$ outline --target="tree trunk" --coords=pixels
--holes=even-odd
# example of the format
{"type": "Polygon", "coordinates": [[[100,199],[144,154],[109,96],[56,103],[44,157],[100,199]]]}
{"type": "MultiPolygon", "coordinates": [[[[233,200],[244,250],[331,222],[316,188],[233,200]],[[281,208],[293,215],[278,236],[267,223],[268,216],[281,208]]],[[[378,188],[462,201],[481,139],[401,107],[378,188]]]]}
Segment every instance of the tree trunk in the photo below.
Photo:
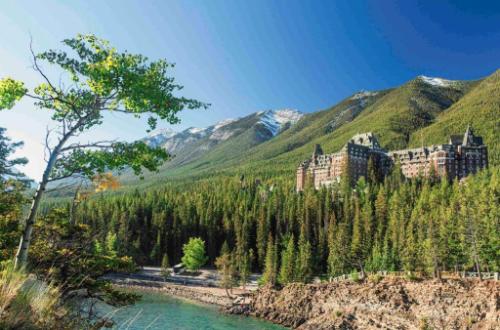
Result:
{"type": "Polygon", "coordinates": [[[360,268],[361,275],[361,279],[364,280],[366,276],[365,271],[363,265],[364,264],[360,261],[358,261],[358,264],[360,268]]]}
{"type": "Polygon", "coordinates": [[[482,276],[481,271],[480,264],[477,257],[475,257],[475,261],[476,271],[477,271],[479,280],[482,280],[482,276]]]}
{"type": "Polygon", "coordinates": [[[32,233],[41,199],[45,191],[47,183],[49,182],[50,175],[62,148],[65,143],[76,129],[75,127],[68,134],[64,135],[55,148],[52,150],[41,180],[37,189],[33,197],[32,203],[19,244],[18,250],[16,254],[14,268],[19,269],[25,267],[27,262],[28,251],[30,246],[32,233]]]}
{"type": "Polygon", "coordinates": [[[45,179],[45,174],[44,177],[40,183],[34,195],[31,207],[25,225],[24,231],[23,231],[18,249],[15,259],[15,268],[20,269],[26,265],[28,250],[31,242],[30,242],[38,208],[42,197],[45,190],[48,179],[45,179]]]}

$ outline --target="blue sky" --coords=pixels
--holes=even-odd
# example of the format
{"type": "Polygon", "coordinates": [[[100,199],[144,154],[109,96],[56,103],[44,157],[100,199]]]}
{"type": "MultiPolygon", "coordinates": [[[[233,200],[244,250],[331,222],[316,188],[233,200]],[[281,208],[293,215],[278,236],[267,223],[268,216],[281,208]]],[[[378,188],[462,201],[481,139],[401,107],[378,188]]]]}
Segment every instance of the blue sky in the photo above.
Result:
{"type": "MultiPolygon", "coordinates": [[[[208,111],[187,111],[182,114],[182,123],[172,128],[179,130],[192,126],[207,126],[219,120],[238,117],[260,110],[287,107],[309,112],[327,108],[358,90],[376,90],[399,85],[421,74],[452,79],[474,79],[489,75],[500,66],[500,1],[301,1],[240,1],[236,0],[184,1],[54,1],[19,1],[0,1],[0,77],[9,76],[32,83],[39,81],[30,68],[28,45],[31,33],[37,50],[60,47],[60,41],[79,33],[93,33],[108,40],[119,49],[141,53],[153,59],[164,58],[177,64],[173,73],[179,83],[184,85],[183,95],[212,103],[208,111]]],[[[31,158],[25,172],[36,179],[41,175],[43,153],[42,142],[48,116],[28,102],[22,102],[12,110],[0,112],[0,126],[7,128],[11,137],[24,140],[27,145],[18,153],[31,158]]],[[[112,115],[106,118],[106,124],[79,139],[135,139],[146,135],[141,120],[112,115]]]]}

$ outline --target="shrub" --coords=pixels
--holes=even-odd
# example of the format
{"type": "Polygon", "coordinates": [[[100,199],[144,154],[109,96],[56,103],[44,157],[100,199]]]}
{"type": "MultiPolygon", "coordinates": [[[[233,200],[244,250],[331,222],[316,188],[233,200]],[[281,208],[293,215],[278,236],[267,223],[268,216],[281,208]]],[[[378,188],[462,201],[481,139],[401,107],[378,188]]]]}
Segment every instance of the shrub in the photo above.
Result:
{"type": "Polygon", "coordinates": [[[358,272],[355,271],[350,274],[350,279],[355,282],[360,282],[361,280],[360,276],[358,272]]]}
{"type": "Polygon", "coordinates": [[[207,259],[205,252],[205,242],[200,238],[190,238],[188,243],[184,244],[183,249],[184,256],[182,258],[182,262],[187,269],[191,271],[197,271],[206,263],[207,259]]]}
{"type": "Polygon", "coordinates": [[[376,284],[380,282],[383,278],[383,276],[379,274],[372,274],[368,276],[368,280],[376,284]]]}

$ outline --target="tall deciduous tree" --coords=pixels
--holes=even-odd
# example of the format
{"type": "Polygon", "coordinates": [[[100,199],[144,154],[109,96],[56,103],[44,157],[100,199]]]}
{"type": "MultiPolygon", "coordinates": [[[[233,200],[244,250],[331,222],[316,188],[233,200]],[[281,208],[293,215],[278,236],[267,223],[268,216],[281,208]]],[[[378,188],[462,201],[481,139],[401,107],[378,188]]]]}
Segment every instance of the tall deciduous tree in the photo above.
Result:
{"type": "Polygon", "coordinates": [[[47,131],[46,142],[46,166],[34,196],[16,257],[16,267],[25,265],[38,208],[47,184],[75,175],[90,177],[106,171],[130,168],[137,174],[141,174],[142,169],[155,170],[168,158],[168,154],[160,148],[151,148],[143,142],[128,143],[111,141],[96,141],[88,143],[77,143],[70,140],[76,136],[102,124],[107,112],[121,113],[138,117],[147,113],[149,129],[154,129],[159,118],[173,124],[179,122],[178,113],[185,108],[193,109],[208,106],[198,101],[173,95],[183,87],[178,85],[168,71],[173,66],[164,60],[150,61],[142,55],[116,51],[108,42],[93,35],[79,35],[74,38],[63,40],[63,44],[70,49],[71,53],[61,50],[51,50],[36,54],[31,50],[33,57],[33,67],[43,81],[30,92],[23,83],[9,78],[0,79],[0,110],[12,108],[17,101],[24,97],[34,100],[35,107],[51,112],[51,118],[57,125],[57,130],[47,131]],[[41,66],[41,60],[55,66],[67,75],[69,85],[55,84],[41,66]],[[51,144],[51,135],[57,135],[56,143],[51,144]]]}

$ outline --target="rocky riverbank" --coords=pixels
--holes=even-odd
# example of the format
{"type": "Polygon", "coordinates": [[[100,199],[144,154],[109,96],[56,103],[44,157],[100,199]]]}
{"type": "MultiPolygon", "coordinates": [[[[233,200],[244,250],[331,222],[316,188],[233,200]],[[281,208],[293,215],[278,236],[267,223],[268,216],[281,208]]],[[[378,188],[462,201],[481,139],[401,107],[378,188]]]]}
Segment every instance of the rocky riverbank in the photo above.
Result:
{"type": "MultiPolygon", "coordinates": [[[[225,308],[230,308],[233,304],[234,298],[230,298],[226,295],[225,290],[220,288],[196,286],[182,285],[163,282],[132,279],[111,279],[112,283],[116,286],[124,288],[145,291],[149,291],[149,290],[182,298],[198,302],[215,305],[225,308]]],[[[237,292],[239,294],[243,293],[237,292]]]]}
{"type": "Polygon", "coordinates": [[[249,304],[243,305],[234,305],[228,309],[232,313],[256,316],[288,327],[305,330],[340,329],[500,329],[500,281],[454,280],[437,281],[433,280],[414,282],[399,278],[385,278],[379,281],[368,281],[361,283],[349,281],[319,284],[291,284],[280,290],[266,287],[252,293],[249,304]]]}

